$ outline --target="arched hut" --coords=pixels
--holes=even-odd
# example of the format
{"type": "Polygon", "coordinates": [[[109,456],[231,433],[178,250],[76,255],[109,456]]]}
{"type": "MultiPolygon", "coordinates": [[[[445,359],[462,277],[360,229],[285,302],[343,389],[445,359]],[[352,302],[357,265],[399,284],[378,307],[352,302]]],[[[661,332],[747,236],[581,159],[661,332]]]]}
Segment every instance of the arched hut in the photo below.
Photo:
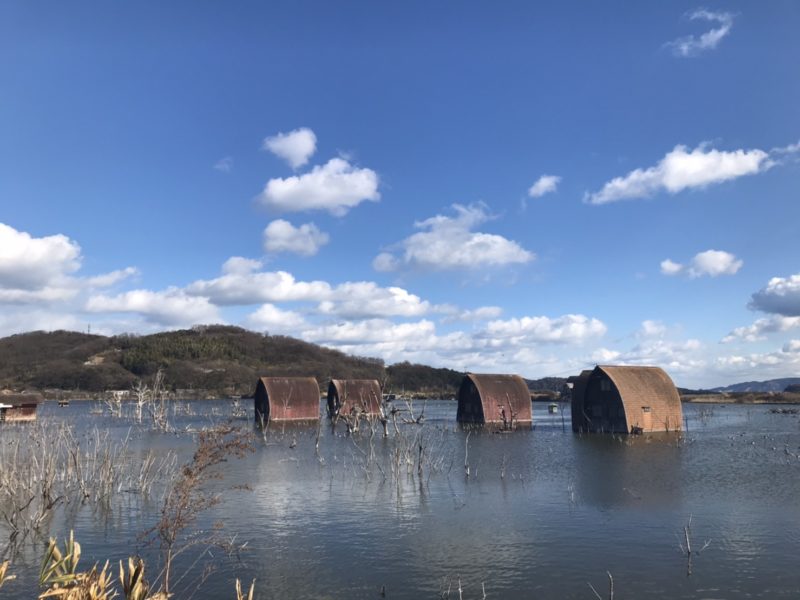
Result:
{"type": "Polygon", "coordinates": [[[258,381],[254,395],[255,419],[257,423],[272,421],[293,421],[316,420],[320,419],[320,394],[319,385],[314,377],[261,377],[258,381]]]}
{"type": "Polygon", "coordinates": [[[666,431],[680,431],[683,427],[682,408],[679,394],[668,374],[659,367],[645,366],[597,366],[593,371],[582,373],[573,387],[573,430],[591,432],[636,433],[666,431]],[[582,388],[582,393],[575,392],[582,388]]]}
{"type": "Polygon", "coordinates": [[[340,415],[349,415],[352,410],[357,410],[361,415],[372,416],[380,414],[382,398],[382,391],[378,380],[333,379],[329,382],[327,397],[328,414],[331,418],[340,415]]]}
{"type": "Polygon", "coordinates": [[[42,396],[37,393],[17,393],[6,391],[0,392],[0,421],[15,422],[24,422],[37,420],[37,407],[43,400],[42,396]]]}
{"type": "Polygon", "coordinates": [[[467,374],[462,381],[458,393],[457,421],[464,423],[479,423],[502,424],[508,428],[520,423],[530,424],[532,419],[531,396],[525,381],[519,375],[491,374],[467,374]]]}

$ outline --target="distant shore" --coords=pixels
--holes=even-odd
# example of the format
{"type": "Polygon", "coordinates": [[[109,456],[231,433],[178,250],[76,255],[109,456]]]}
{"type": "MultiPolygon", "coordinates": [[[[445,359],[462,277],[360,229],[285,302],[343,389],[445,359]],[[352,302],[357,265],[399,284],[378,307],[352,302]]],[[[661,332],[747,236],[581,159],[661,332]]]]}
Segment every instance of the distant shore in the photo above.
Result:
{"type": "Polygon", "coordinates": [[[800,393],[784,392],[736,392],[732,393],[706,394],[689,394],[680,396],[683,403],[723,404],[800,404],[800,393]]]}

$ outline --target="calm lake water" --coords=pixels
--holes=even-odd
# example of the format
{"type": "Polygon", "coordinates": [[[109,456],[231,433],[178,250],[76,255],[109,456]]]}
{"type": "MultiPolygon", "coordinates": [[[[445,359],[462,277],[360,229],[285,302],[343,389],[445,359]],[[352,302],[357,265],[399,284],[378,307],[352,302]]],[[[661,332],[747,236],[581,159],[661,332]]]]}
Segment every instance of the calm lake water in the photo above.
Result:
{"type": "MultiPolygon", "coordinates": [[[[632,438],[572,434],[568,414],[548,415],[546,405],[534,404],[535,428],[508,434],[460,430],[455,421],[455,402],[427,402],[425,426],[401,426],[403,436],[375,434],[371,449],[368,432],[347,436],[342,425],[334,432],[324,420],[316,453],[317,427],[272,426],[265,438],[257,431],[255,453],[226,463],[220,488],[247,483],[253,491],[224,492],[222,503],[201,516],[199,527],[223,522],[225,535],[247,545],[237,558],[214,550],[177,586],[178,597],[189,597],[206,561],[217,567],[193,597],[233,598],[233,579],[256,579],[256,598],[379,598],[382,587],[386,598],[440,598],[450,585],[453,599],[460,579],[464,598],[487,598],[593,599],[590,582],[605,599],[611,572],[617,599],[667,598],[672,599],[800,598],[800,420],[797,415],[771,414],[768,406],[685,405],[688,432],[683,435],[649,435],[632,438]],[[693,550],[705,549],[693,556],[691,576],[681,546],[690,514],[693,550]],[[396,458],[408,446],[416,462],[397,476],[391,472],[396,458]],[[419,478],[416,461],[420,442],[423,447],[423,474],[419,478]],[[465,476],[465,448],[471,476],[465,476]]],[[[138,535],[156,522],[161,498],[155,490],[151,499],[119,497],[106,509],[74,506],[58,509],[49,533],[62,539],[72,527],[83,547],[83,565],[138,553],[146,559],[151,575],[157,571],[158,548],[141,544],[138,535]]],[[[72,403],[70,407],[42,406],[40,419],[70,421],[78,432],[109,429],[118,440],[130,435],[129,449],[136,454],[151,448],[177,452],[179,464],[189,460],[195,447],[194,435],[153,433],[127,419],[90,414],[91,403],[72,403]]],[[[27,545],[12,563],[18,578],[0,592],[6,598],[34,598],[42,547],[27,545]]],[[[230,401],[191,403],[192,416],[172,417],[177,430],[196,429],[227,420],[230,401]]],[[[24,426],[1,426],[0,441],[25,431],[24,426]]],[[[252,429],[252,404],[246,403],[248,413],[233,420],[252,429]]],[[[189,556],[175,572],[187,570],[189,556]]]]}

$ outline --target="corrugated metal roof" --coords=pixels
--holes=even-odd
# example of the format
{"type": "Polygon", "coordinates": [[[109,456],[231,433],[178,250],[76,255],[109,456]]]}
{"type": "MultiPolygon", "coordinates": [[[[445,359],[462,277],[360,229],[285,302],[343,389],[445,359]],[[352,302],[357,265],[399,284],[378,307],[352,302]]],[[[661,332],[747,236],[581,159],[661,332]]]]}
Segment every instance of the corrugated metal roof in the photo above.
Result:
{"type": "Polygon", "coordinates": [[[259,392],[258,388],[263,385],[269,400],[269,420],[306,420],[319,419],[319,412],[320,392],[318,384],[314,377],[261,377],[255,393],[259,392]]]}
{"type": "Polygon", "coordinates": [[[465,377],[472,381],[479,393],[486,423],[499,423],[503,421],[502,413],[505,408],[506,419],[510,419],[509,408],[513,412],[514,422],[532,423],[531,397],[527,385],[521,376],[510,374],[479,374],[469,373],[465,377]]]}
{"type": "Polygon", "coordinates": [[[379,414],[382,400],[382,391],[378,380],[338,379],[332,379],[329,384],[328,395],[329,411],[332,407],[333,394],[338,397],[338,411],[342,414],[348,414],[352,406],[357,406],[364,412],[371,415],[379,414]]]}

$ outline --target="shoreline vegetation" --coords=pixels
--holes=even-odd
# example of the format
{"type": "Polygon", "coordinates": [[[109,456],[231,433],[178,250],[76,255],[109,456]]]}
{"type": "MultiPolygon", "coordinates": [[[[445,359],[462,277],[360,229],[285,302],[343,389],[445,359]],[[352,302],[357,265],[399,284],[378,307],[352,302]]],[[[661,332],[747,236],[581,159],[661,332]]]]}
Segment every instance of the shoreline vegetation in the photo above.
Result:
{"type": "MultiPolygon", "coordinates": [[[[111,337],[70,331],[30,332],[0,339],[0,389],[38,391],[47,400],[91,401],[100,402],[134,400],[136,386],[151,381],[158,373],[162,374],[164,386],[161,392],[166,401],[231,399],[246,400],[252,397],[256,380],[262,376],[314,376],[324,391],[330,378],[378,379],[385,394],[393,394],[400,400],[454,399],[465,372],[404,362],[386,366],[381,359],[354,356],[289,337],[257,333],[233,326],[205,325],[187,329],[142,336],[123,334],[111,337]]],[[[772,380],[772,391],[754,391],[750,383],[730,387],[741,391],[699,390],[679,389],[683,403],[800,404],[799,379],[772,380]]],[[[547,377],[527,381],[533,402],[569,402],[565,377],[547,377]]]]}

